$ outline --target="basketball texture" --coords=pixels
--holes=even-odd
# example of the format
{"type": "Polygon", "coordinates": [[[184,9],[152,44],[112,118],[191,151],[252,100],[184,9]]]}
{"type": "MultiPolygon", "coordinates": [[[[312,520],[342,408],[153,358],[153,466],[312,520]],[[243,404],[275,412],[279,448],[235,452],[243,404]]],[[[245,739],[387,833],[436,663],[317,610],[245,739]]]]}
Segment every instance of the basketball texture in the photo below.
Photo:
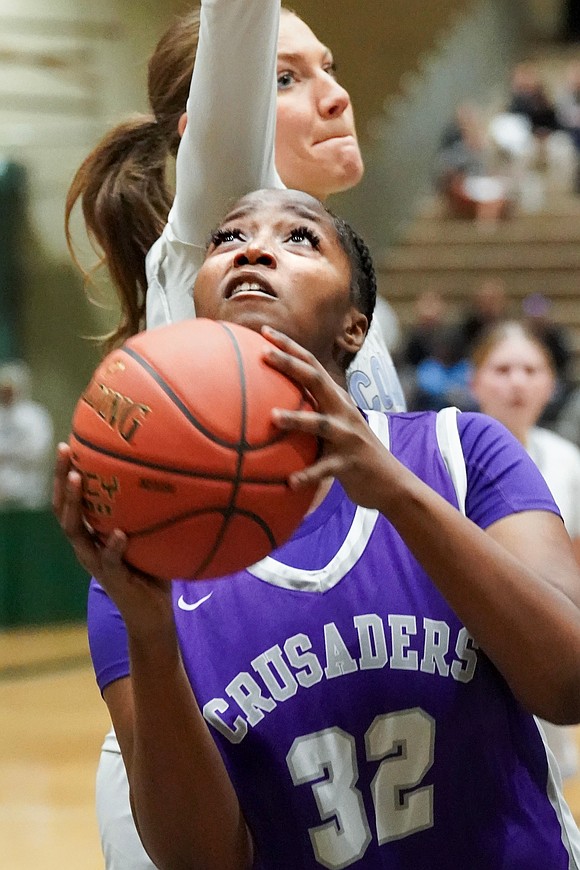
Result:
{"type": "Polygon", "coordinates": [[[317,439],[301,433],[281,432],[271,423],[271,408],[303,409],[311,407],[295,383],[268,366],[261,357],[268,342],[258,334],[238,325],[202,319],[194,319],[135,335],[103,360],[75,408],[70,439],[73,465],[82,473],[84,518],[102,540],[116,527],[128,534],[126,561],[137,569],[161,578],[203,579],[229,574],[255,563],[288,539],[296,528],[313,500],[313,489],[293,491],[286,485],[289,474],[313,463],[318,453],[317,439]]]}

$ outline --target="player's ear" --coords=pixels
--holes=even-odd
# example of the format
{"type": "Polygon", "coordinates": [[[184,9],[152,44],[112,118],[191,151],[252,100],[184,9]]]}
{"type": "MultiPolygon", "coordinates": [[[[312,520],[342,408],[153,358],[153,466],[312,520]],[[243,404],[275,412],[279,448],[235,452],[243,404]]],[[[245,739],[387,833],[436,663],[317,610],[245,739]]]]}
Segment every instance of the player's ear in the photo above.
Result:
{"type": "Polygon", "coordinates": [[[180,117],[178,123],[178,133],[181,139],[182,138],[186,128],[187,122],[187,114],[185,111],[180,117]]]}
{"type": "Polygon", "coordinates": [[[342,331],[337,338],[337,345],[340,351],[350,355],[354,355],[360,350],[365,339],[368,329],[368,321],[366,316],[355,306],[351,306],[344,319],[342,331]]]}

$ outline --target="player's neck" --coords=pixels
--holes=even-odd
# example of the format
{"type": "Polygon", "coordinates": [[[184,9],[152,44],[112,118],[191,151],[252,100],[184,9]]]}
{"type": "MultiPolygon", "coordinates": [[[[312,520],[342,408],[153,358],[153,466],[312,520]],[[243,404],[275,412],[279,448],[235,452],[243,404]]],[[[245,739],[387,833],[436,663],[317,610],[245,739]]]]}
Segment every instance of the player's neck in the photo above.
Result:
{"type": "Polygon", "coordinates": [[[322,502],[328,493],[333,483],[333,478],[326,478],[320,483],[312,502],[307,512],[307,515],[313,512],[322,502]]]}

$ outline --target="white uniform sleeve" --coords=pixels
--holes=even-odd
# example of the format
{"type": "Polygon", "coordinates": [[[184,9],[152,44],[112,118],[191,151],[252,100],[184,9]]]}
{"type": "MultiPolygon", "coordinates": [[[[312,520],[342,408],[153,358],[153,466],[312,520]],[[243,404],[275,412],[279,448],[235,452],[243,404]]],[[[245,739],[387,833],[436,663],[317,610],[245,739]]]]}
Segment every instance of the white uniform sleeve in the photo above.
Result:
{"type": "Polygon", "coordinates": [[[151,327],[194,316],[192,294],[194,281],[203,259],[208,235],[234,201],[246,193],[262,187],[283,187],[274,166],[274,147],[276,112],[276,63],[280,0],[204,0],[201,9],[200,36],[187,106],[188,122],[177,156],[175,200],[164,232],[147,256],[147,327],[151,327]]]}

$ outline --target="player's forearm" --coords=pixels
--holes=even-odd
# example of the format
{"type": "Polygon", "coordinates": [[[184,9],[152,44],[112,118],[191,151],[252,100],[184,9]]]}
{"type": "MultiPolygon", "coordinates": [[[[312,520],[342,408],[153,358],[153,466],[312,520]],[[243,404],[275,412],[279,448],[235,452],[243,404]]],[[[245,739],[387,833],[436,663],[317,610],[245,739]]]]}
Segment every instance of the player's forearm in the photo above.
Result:
{"type": "Polygon", "coordinates": [[[218,750],[201,715],[182,664],[176,644],[136,641],[129,639],[134,705],[134,724],[130,779],[132,795],[139,830],[149,854],[160,869],[246,870],[252,863],[251,843],[237,798],[218,750]]]}
{"type": "Polygon", "coordinates": [[[171,223],[178,238],[191,244],[205,245],[208,231],[220,220],[232,201],[250,191],[264,187],[281,186],[274,167],[274,146],[276,103],[276,59],[280,0],[207,0],[202,4],[199,42],[187,105],[188,123],[178,151],[176,170],[176,195],[171,214],[171,223]]]}
{"type": "Polygon", "coordinates": [[[388,461],[398,465],[396,477],[389,475],[389,482],[381,487],[384,494],[381,510],[397,530],[417,560],[489,657],[502,673],[523,704],[534,713],[552,721],[575,722],[580,718],[580,613],[577,594],[575,599],[561,591],[566,588],[580,588],[580,578],[564,552],[560,557],[557,546],[548,545],[540,559],[533,554],[540,543],[530,536],[527,558],[519,558],[466,518],[391,456],[388,461]],[[542,566],[546,552],[553,555],[548,571],[542,566]]]}

